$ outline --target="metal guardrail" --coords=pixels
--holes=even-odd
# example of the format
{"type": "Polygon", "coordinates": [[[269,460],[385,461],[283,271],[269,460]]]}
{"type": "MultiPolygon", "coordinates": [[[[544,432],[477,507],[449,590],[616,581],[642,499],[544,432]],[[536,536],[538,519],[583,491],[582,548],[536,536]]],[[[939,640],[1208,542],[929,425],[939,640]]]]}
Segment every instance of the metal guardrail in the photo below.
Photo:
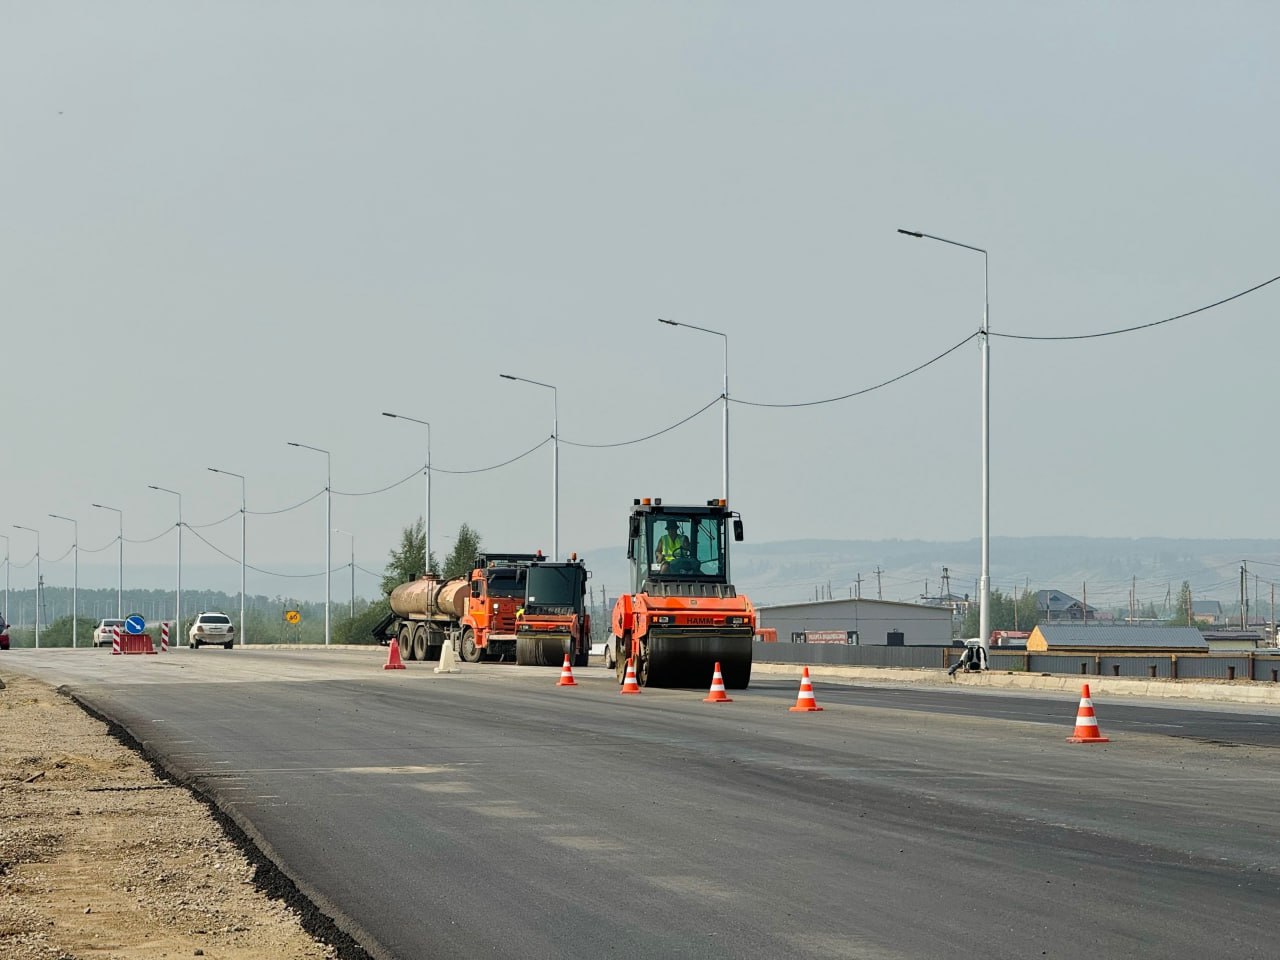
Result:
{"type": "MultiPolygon", "coordinates": [[[[1280,650],[1265,650],[1224,653],[1136,653],[1119,650],[1102,650],[1085,653],[1052,653],[992,648],[989,661],[989,669],[1016,672],[1095,676],[1143,677],[1161,679],[1220,679],[1280,683],[1280,650]]],[[[761,662],[831,665],[948,669],[963,653],[965,648],[957,646],[898,646],[827,644],[804,644],[756,641],[753,645],[753,658],[761,662]]]]}

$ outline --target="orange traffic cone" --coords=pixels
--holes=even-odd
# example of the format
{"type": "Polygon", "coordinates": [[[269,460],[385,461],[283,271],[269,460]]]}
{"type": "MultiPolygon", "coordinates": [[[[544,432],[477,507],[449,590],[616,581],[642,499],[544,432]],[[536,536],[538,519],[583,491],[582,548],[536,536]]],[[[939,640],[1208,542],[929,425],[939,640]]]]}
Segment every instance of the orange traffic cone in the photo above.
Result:
{"type": "Polygon", "coordinates": [[[1101,735],[1090,697],[1089,685],[1084,683],[1073,735],[1066,741],[1070,743],[1094,743],[1109,742],[1109,738],[1101,735]]]}
{"type": "Polygon", "coordinates": [[[570,658],[568,654],[566,653],[560,678],[556,686],[570,686],[577,685],[572,673],[570,658]]]}
{"type": "Polygon", "coordinates": [[[796,705],[790,708],[788,712],[811,712],[820,711],[824,709],[816,704],[809,673],[808,668],[804,666],[796,705]]]}
{"type": "Polygon", "coordinates": [[[406,669],[400,655],[397,639],[393,637],[390,641],[389,646],[389,654],[387,662],[382,669],[386,670],[393,670],[406,669]]]}
{"type": "Polygon", "coordinates": [[[633,664],[633,660],[629,658],[626,665],[624,681],[623,685],[620,691],[623,694],[641,694],[641,689],[638,684],[633,664]]]}
{"type": "Polygon", "coordinates": [[[703,702],[732,702],[732,699],[727,696],[721,669],[720,663],[716,661],[711,685],[709,695],[703,702]]]}

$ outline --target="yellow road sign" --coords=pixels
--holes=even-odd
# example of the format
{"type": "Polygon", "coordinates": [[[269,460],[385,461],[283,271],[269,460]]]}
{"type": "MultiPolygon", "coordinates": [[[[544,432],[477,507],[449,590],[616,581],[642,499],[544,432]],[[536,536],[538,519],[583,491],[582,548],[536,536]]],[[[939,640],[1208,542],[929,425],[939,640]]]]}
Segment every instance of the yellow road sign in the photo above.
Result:
{"type": "Polygon", "coordinates": [[[291,624],[296,624],[300,622],[300,613],[296,610],[290,610],[285,612],[285,621],[291,624]]]}

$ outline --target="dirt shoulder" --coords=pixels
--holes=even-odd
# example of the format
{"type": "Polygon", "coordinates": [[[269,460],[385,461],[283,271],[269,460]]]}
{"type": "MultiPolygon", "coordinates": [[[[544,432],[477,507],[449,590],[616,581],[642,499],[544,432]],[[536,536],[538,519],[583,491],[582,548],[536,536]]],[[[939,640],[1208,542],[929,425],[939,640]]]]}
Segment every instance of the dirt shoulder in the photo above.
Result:
{"type": "Polygon", "coordinates": [[[354,960],[368,955],[311,907],[288,880],[202,799],[159,776],[148,761],[117,739],[116,731],[40,681],[8,674],[0,691],[0,955],[8,960],[107,958],[122,960],[201,956],[219,960],[354,960]]]}

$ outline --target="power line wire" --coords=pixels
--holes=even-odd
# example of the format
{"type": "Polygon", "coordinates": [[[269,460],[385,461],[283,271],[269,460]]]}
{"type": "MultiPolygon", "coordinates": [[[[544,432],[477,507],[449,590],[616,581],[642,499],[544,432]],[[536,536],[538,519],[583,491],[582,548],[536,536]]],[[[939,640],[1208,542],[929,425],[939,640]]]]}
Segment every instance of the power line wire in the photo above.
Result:
{"type": "Polygon", "coordinates": [[[405,483],[419,475],[425,469],[425,465],[422,467],[417,467],[409,474],[403,478],[388,485],[375,490],[362,492],[348,492],[333,490],[334,495],[342,496],[361,497],[375,495],[392,489],[405,483]]]}
{"type": "Polygon", "coordinates": [[[430,467],[433,473],[456,475],[468,475],[492,471],[518,461],[530,455],[553,440],[552,436],[548,436],[533,447],[518,455],[500,463],[486,467],[463,470],[454,470],[435,467],[430,467]]]}
{"type": "Polygon", "coordinates": [[[208,523],[200,524],[192,524],[188,522],[184,522],[183,526],[189,529],[206,528],[220,525],[239,515],[240,511],[237,509],[222,519],[208,523]]]}
{"type": "Polygon", "coordinates": [[[290,506],[274,510],[260,511],[245,511],[247,514],[260,516],[281,514],[295,510],[313,501],[325,493],[323,488],[314,494],[298,503],[290,506]]]}
{"type": "Polygon", "coordinates": [[[577,447],[601,449],[621,447],[641,443],[674,430],[695,418],[722,400],[723,394],[717,396],[698,410],[667,427],[645,436],[631,440],[603,443],[589,443],[572,441],[561,438],[561,442],[577,447]]]}
{"type": "Polygon", "coordinates": [[[1044,336],[1004,333],[998,332],[989,334],[992,336],[1010,339],[1038,341],[1063,341],[1092,339],[1122,334],[1152,328],[1207,311],[1252,293],[1280,280],[1279,275],[1256,285],[1210,304],[1164,319],[1134,326],[1089,334],[1044,336]]]}
{"type": "Polygon", "coordinates": [[[864,395],[891,385],[931,366],[957,350],[970,341],[981,335],[981,330],[969,335],[948,349],[929,360],[901,374],[877,384],[843,395],[820,400],[792,403],[770,403],[749,401],[731,397],[729,402],[750,406],[772,408],[792,408],[807,407],[837,402],[864,395]]]}

